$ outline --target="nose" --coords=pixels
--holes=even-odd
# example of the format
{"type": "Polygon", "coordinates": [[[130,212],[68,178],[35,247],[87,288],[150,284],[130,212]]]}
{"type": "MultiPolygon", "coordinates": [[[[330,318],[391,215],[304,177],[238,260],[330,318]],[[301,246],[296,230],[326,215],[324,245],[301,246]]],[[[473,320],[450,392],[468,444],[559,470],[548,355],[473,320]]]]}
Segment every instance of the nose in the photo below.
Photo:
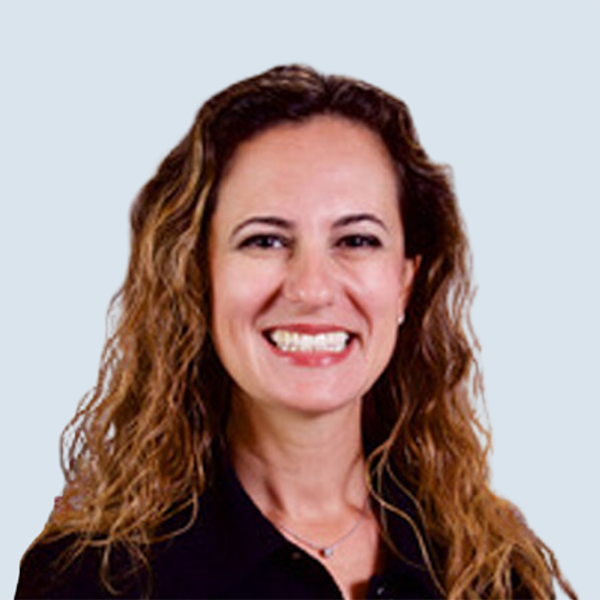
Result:
{"type": "Polygon", "coordinates": [[[333,267],[326,253],[314,248],[305,248],[297,250],[289,260],[283,288],[283,295],[292,302],[302,304],[310,308],[326,306],[333,302],[335,293],[335,285],[333,267]]]}

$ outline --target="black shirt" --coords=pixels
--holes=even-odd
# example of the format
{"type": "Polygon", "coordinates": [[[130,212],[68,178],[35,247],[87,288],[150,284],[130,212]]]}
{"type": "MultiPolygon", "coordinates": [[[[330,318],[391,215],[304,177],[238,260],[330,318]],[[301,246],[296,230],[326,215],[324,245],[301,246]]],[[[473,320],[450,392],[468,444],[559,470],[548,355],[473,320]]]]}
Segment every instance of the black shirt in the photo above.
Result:
{"type": "MultiPolygon", "coordinates": [[[[201,499],[198,517],[191,528],[184,533],[154,546],[150,555],[152,582],[149,594],[152,598],[309,599],[342,598],[339,588],[323,564],[289,541],[261,513],[244,490],[231,467],[227,464],[201,499]]],[[[120,593],[111,593],[101,584],[99,576],[100,552],[90,547],[62,573],[51,565],[70,541],[66,538],[61,541],[34,547],[23,559],[15,598],[84,598],[143,597],[146,593],[140,577],[125,578],[120,593]]],[[[389,530],[404,559],[389,553],[383,570],[369,581],[367,597],[374,599],[423,599],[440,598],[424,564],[415,535],[402,518],[389,517],[389,530]]],[[[414,516],[408,500],[400,495],[398,499],[399,507],[414,516]]],[[[126,562],[119,563],[118,552],[115,558],[119,574],[127,572],[126,562]]]]}

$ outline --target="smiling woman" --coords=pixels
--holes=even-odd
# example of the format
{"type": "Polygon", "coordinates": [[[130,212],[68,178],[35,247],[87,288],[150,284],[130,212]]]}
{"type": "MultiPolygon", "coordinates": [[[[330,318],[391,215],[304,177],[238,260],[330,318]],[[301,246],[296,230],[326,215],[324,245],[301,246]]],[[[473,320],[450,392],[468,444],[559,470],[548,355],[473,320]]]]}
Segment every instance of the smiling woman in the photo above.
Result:
{"type": "Polygon", "coordinates": [[[482,389],[468,324],[471,293],[468,247],[455,197],[444,169],[432,163],[420,146],[406,105],[378,89],[350,78],[321,75],[306,66],[279,67],[228,88],[203,105],[190,131],[139,194],[132,211],[132,253],[127,278],[114,303],[119,324],[106,346],[97,385],[63,435],[66,488],[47,525],[22,561],[17,597],[322,598],[552,598],[556,582],[575,599],[549,548],[529,529],[515,506],[490,491],[487,459],[490,437],[476,416],[482,389]]]}

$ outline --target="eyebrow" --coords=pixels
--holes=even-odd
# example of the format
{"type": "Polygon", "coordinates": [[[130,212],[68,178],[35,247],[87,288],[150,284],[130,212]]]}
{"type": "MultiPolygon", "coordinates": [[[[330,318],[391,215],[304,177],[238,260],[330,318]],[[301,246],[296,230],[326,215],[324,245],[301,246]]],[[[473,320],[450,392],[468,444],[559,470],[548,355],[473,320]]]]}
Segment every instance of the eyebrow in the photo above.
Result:
{"type": "Polygon", "coordinates": [[[282,218],[273,216],[256,216],[245,220],[235,227],[231,235],[232,238],[241,230],[253,224],[258,224],[269,225],[284,229],[292,229],[293,225],[292,222],[282,218]]]}
{"type": "Polygon", "coordinates": [[[388,229],[384,222],[378,217],[370,213],[358,213],[356,214],[352,214],[339,218],[334,224],[334,228],[343,227],[352,224],[360,222],[367,221],[371,222],[379,226],[387,232],[388,232],[388,229]]]}
{"type": "MultiPolygon", "coordinates": [[[[240,231],[248,226],[255,224],[268,225],[282,229],[291,230],[294,226],[292,222],[283,218],[274,216],[256,216],[245,220],[235,227],[231,235],[232,238],[240,231]]],[[[387,232],[390,232],[384,222],[378,217],[370,213],[357,213],[347,215],[340,218],[333,223],[333,228],[341,228],[353,224],[366,221],[376,224],[387,232]]]]}

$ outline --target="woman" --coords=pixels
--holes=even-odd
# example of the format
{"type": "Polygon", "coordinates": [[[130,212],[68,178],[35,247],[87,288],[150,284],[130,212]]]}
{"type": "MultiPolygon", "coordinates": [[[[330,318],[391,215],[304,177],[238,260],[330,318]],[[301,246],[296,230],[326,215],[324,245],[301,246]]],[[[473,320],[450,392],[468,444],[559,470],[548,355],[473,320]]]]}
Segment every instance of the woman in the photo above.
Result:
{"type": "Polygon", "coordinates": [[[23,559],[16,597],[375,598],[552,598],[554,581],[575,599],[550,550],[530,530],[515,507],[490,492],[487,459],[489,435],[476,418],[476,401],[483,391],[469,331],[470,277],[468,246],[447,172],[430,161],[421,147],[405,104],[366,83],[340,77],[325,77],[304,66],[279,67],[235,85],[205,102],[191,129],[139,195],[132,210],[132,254],[125,284],[116,298],[117,326],[106,347],[97,385],[65,433],[65,492],[41,535],[23,559]]]}

